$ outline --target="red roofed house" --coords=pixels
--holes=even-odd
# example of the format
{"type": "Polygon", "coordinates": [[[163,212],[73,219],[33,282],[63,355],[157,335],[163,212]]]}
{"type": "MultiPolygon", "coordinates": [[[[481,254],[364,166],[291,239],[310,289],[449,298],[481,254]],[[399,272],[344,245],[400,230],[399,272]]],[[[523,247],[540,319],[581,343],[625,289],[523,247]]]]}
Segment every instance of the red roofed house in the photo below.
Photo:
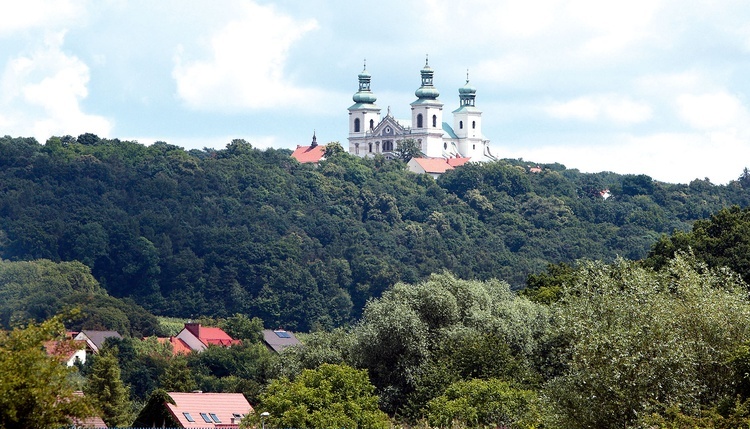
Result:
{"type": "Polygon", "coordinates": [[[58,341],[52,340],[44,343],[45,349],[48,355],[57,357],[60,361],[65,363],[69,367],[73,367],[78,360],[81,364],[85,364],[86,360],[87,343],[82,340],[74,340],[58,341]]]}
{"type": "Polygon", "coordinates": [[[164,401],[153,405],[158,408],[165,407],[168,414],[174,422],[165,423],[162,412],[158,412],[159,415],[141,412],[136,422],[139,427],[161,427],[165,424],[173,425],[177,423],[178,427],[187,428],[239,428],[240,421],[246,414],[255,412],[242,393],[237,393],[167,392],[168,398],[163,397],[158,399],[164,401]]]}
{"type": "Polygon", "coordinates": [[[212,327],[204,327],[197,323],[186,323],[184,328],[176,337],[184,342],[193,351],[201,352],[211,345],[225,347],[240,344],[241,340],[236,340],[232,338],[220,328],[212,327]]]}
{"type": "Polygon", "coordinates": [[[302,146],[298,145],[291,156],[301,163],[312,163],[316,164],[325,158],[325,150],[326,146],[322,146],[318,145],[315,132],[310,146],[302,146]]]}
{"type": "Polygon", "coordinates": [[[449,170],[451,170],[468,162],[471,159],[467,157],[452,157],[450,158],[413,158],[408,162],[407,167],[410,171],[419,174],[430,174],[435,180],[442,174],[449,170]]]}
{"type": "Polygon", "coordinates": [[[188,344],[183,340],[176,337],[171,336],[169,337],[158,337],[157,340],[160,344],[170,343],[172,347],[172,351],[173,355],[183,355],[188,354],[193,351],[188,344]]]}

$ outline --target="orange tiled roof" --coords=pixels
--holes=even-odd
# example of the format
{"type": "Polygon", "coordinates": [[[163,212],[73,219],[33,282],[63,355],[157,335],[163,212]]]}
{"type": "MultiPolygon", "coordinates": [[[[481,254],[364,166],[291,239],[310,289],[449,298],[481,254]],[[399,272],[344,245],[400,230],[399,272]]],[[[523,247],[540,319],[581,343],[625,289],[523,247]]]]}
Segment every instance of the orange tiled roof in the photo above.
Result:
{"type": "Polygon", "coordinates": [[[426,173],[441,174],[458,166],[463,165],[471,159],[469,158],[460,158],[412,158],[426,173]]]}
{"type": "Polygon", "coordinates": [[[192,350],[182,339],[175,337],[160,337],[156,339],[162,344],[168,342],[172,345],[172,351],[173,355],[185,354],[189,354],[192,350]]]}
{"type": "Polygon", "coordinates": [[[291,156],[301,163],[317,163],[321,161],[324,157],[325,151],[325,146],[319,145],[314,146],[298,146],[294,151],[291,156]]]}
{"type": "Polygon", "coordinates": [[[186,323],[185,328],[203,343],[207,346],[209,345],[228,346],[239,344],[241,344],[241,340],[235,340],[220,328],[214,327],[204,327],[197,323],[186,323]]]}

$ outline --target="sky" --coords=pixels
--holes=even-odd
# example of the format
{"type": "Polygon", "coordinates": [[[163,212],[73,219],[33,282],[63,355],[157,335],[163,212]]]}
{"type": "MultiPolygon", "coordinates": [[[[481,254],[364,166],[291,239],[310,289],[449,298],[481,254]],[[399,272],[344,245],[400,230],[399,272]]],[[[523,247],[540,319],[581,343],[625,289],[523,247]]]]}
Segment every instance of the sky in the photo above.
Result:
{"type": "Polygon", "coordinates": [[[468,78],[477,90],[476,106],[483,112],[483,132],[496,156],[538,163],[557,162],[584,172],[612,171],[624,174],[646,174],[662,182],[683,183],[706,178],[718,185],[737,178],[750,163],[750,2],[743,0],[614,0],[383,0],[379,1],[335,0],[89,0],[0,0],[0,135],[35,137],[41,144],[51,136],[93,134],[148,144],[161,140],[188,149],[223,148],[234,138],[244,139],[259,148],[290,148],[309,144],[314,131],[319,142],[338,141],[347,146],[348,112],[365,59],[379,107],[399,118],[408,118],[427,54],[446,113],[458,107],[458,90],[468,78]]]}

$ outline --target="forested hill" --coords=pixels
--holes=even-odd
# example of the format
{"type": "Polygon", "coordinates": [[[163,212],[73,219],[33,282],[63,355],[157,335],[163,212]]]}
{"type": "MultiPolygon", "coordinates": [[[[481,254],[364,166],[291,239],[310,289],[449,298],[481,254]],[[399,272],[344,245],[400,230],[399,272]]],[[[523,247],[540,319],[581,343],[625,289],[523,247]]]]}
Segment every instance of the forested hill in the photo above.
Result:
{"type": "Polygon", "coordinates": [[[156,314],[187,317],[232,315],[239,312],[262,318],[266,325],[301,330],[342,325],[357,317],[367,299],[378,296],[397,281],[416,282],[433,273],[447,270],[462,278],[501,279],[521,288],[528,274],[542,271],[548,263],[569,262],[582,258],[610,261],[615,257],[642,258],[661,234],[690,229],[692,223],[730,205],[747,206],[750,199],[750,176],[746,172],[736,181],[721,187],[699,179],[687,185],[659,183],[644,175],[584,174],[558,164],[541,166],[542,173],[530,173],[531,163],[514,160],[460,167],[437,180],[405,171],[404,162],[357,158],[340,152],[317,167],[297,163],[287,150],[257,150],[243,140],[234,140],[224,150],[187,150],[160,142],[147,147],[136,142],[102,139],[87,133],[77,138],[52,138],[43,145],[33,139],[0,137],[0,256],[7,260],[80,261],[89,266],[102,287],[114,297],[130,297],[156,314]],[[603,189],[609,189],[612,197],[602,198],[603,189]]]}

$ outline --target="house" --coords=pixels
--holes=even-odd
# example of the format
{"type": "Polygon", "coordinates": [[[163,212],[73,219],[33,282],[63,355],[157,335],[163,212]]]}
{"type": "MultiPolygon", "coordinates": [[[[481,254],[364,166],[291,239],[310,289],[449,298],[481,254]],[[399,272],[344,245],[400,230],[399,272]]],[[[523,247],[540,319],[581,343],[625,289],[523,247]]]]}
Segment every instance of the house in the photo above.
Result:
{"type": "Polygon", "coordinates": [[[303,344],[291,332],[281,329],[274,330],[264,330],[262,331],[264,343],[272,350],[279,353],[284,349],[291,346],[297,346],[303,344]]]}
{"type": "Polygon", "coordinates": [[[87,345],[85,341],[79,340],[53,341],[44,342],[44,346],[48,355],[57,357],[69,367],[73,367],[77,361],[85,365],[86,359],[87,345]]]}
{"type": "Polygon", "coordinates": [[[407,164],[407,168],[411,171],[418,174],[430,174],[435,180],[442,174],[449,170],[451,170],[468,162],[471,158],[459,157],[452,157],[450,158],[412,158],[407,164]]]}
{"type": "Polygon", "coordinates": [[[188,354],[193,351],[188,344],[183,340],[173,336],[168,337],[158,337],[157,341],[161,344],[169,343],[171,346],[173,355],[183,355],[188,354]]]}
{"type": "Polygon", "coordinates": [[[302,146],[298,145],[291,156],[301,163],[311,163],[316,164],[325,159],[325,153],[326,145],[322,146],[318,145],[316,136],[314,131],[311,145],[307,146],[302,146]]]}
{"type": "Polygon", "coordinates": [[[82,330],[72,339],[85,341],[90,350],[94,353],[98,353],[107,338],[113,338],[122,339],[122,337],[117,331],[104,331],[86,330],[82,330]]]}
{"type": "Polygon", "coordinates": [[[440,94],[434,83],[434,72],[426,59],[424,67],[420,70],[421,86],[414,92],[417,99],[410,104],[411,119],[397,119],[391,115],[390,106],[385,116],[381,118],[381,108],[375,104],[377,98],[371,89],[372,76],[366,71],[366,63],[363,70],[358,76],[359,85],[358,90],[352,97],[354,104],[348,108],[349,124],[348,150],[350,154],[362,157],[371,157],[379,154],[386,156],[397,148],[398,142],[407,139],[413,139],[423,154],[432,158],[449,158],[454,157],[471,158],[478,162],[498,159],[490,152],[490,141],[482,134],[482,112],[475,106],[476,88],[470,84],[467,71],[466,83],[458,89],[459,103],[458,108],[452,111],[452,125],[443,121],[443,104],[438,98],[440,94]]]}
{"type": "Polygon", "coordinates": [[[164,404],[174,419],[184,428],[239,428],[240,420],[246,415],[254,410],[242,393],[213,393],[193,392],[189,393],[177,392],[168,392],[175,404],[168,403],[164,404]]]}
{"type": "Polygon", "coordinates": [[[201,352],[208,348],[211,345],[223,347],[228,347],[242,343],[241,341],[232,338],[225,332],[221,329],[216,327],[204,327],[197,323],[186,323],[184,329],[178,333],[176,337],[187,345],[192,351],[201,352]]]}

